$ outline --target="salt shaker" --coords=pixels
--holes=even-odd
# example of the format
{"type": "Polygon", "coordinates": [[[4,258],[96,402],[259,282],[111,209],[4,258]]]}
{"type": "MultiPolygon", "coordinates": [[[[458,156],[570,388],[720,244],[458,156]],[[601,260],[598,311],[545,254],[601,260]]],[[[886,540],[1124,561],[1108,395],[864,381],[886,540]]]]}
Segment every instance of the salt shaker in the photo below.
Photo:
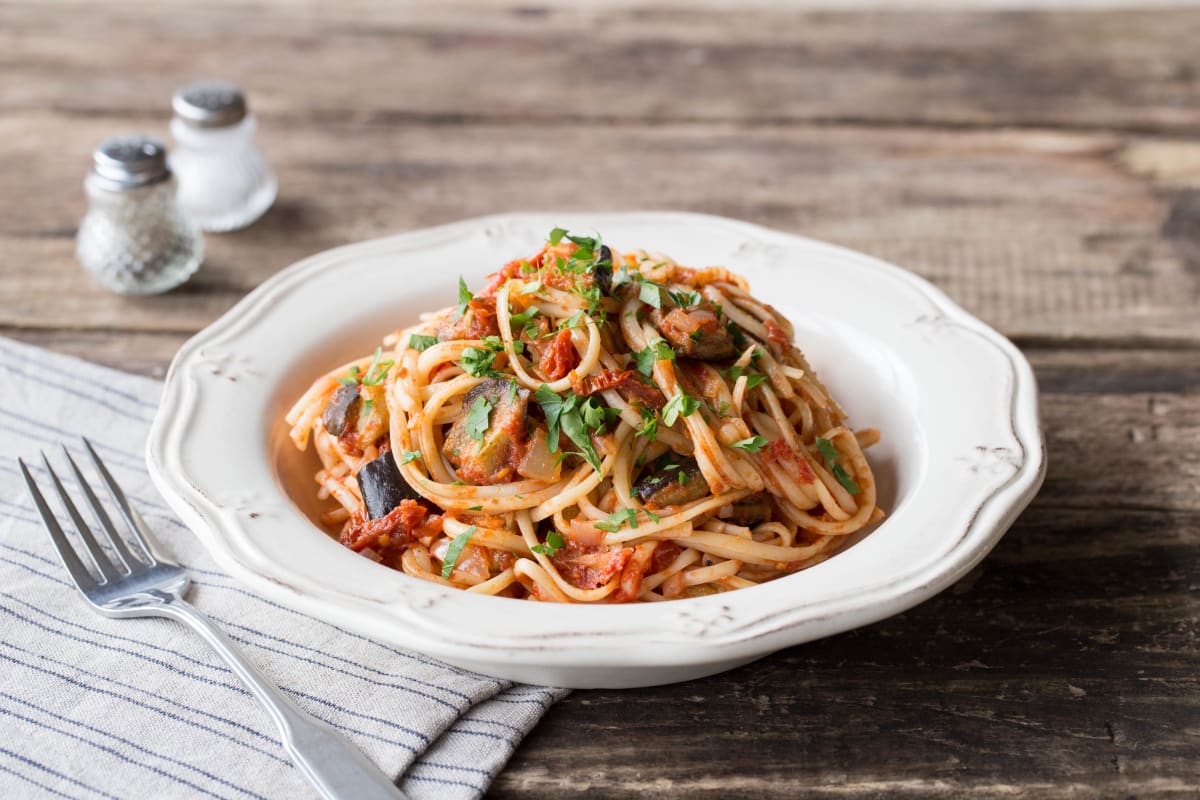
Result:
{"type": "Polygon", "coordinates": [[[230,83],[206,81],[191,84],[178,90],[171,99],[174,113],[170,128],[176,144],[169,160],[180,184],[179,201],[184,210],[206,231],[218,232],[235,230],[247,226],[261,216],[274,202],[277,186],[274,176],[253,141],[256,124],[254,116],[248,113],[244,93],[236,86],[230,83]]]}
{"type": "Polygon", "coordinates": [[[110,290],[125,294],[154,294],[167,291],[185,282],[198,268],[203,258],[203,242],[198,227],[183,215],[176,203],[176,183],[167,164],[165,146],[157,140],[141,134],[113,137],[99,145],[93,153],[93,166],[84,183],[90,206],[79,227],[76,243],[78,261],[96,281],[110,290]]]}

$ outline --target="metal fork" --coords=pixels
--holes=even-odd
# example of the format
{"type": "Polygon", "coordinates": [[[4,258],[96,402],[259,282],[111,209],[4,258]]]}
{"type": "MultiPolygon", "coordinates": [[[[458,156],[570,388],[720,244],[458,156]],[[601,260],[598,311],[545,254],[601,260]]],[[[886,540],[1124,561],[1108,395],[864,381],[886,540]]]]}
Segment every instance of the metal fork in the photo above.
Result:
{"type": "Polygon", "coordinates": [[[404,795],[385,774],[330,725],[309,715],[288,698],[256,667],[214,623],[182,598],[191,582],[185,569],[163,556],[154,544],[149,528],[112,477],[89,441],[82,439],[88,455],[137,545],[137,554],[116,527],[64,445],[63,452],[95,518],[117,559],[110,559],[83,518],[43,452],[44,466],[95,568],[95,576],[84,565],[43,496],[24,461],[17,459],[28,489],[59,556],[81,594],[96,611],[108,617],[165,617],[188,624],[212,647],[267,709],[292,760],[325,798],[333,800],[368,798],[375,800],[404,800],[404,795]]]}

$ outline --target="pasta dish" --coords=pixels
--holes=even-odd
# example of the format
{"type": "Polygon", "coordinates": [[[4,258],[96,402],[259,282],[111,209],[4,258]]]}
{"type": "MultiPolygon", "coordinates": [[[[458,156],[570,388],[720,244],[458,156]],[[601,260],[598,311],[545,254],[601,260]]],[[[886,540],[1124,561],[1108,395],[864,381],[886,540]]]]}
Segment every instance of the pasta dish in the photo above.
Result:
{"type": "Polygon", "coordinates": [[[746,280],[722,267],[689,268],[647,251],[618,252],[595,236],[580,236],[556,227],[536,255],[506,263],[476,292],[460,277],[457,302],[385,337],[381,347],[318,378],[287,414],[292,442],[303,451],[311,442],[321,462],[316,491],[333,506],[321,520],[340,529],[340,543],[368,558],[416,577],[472,592],[535,600],[577,603],[659,601],[744,588],[804,569],[831,556],[849,536],[882,519],[874,478],[863,451],[880,439],[875,429],[854,430],[793,341],[793,326],[770,305],[751,295],[746,280]]]}

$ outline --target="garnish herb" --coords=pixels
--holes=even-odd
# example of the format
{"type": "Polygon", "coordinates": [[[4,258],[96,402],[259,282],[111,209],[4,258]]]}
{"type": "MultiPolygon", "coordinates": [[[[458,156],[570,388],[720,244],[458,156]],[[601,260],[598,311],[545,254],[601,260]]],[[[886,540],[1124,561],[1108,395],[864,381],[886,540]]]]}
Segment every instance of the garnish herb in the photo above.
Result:
{"type": "Polygon", "coordinates": [[[404,451],[398,460],[400,465],[405,465],[422,457],[421,451],[404,451]]]}
{"type": "Polygon", "coordinates": [[[769,441],[764,437],[759,435],[735,442],[729,445],[731,448],[740,449],[752,453],[756,453],[766,446],[769,441]]]}
{"type": "Polygon", "coordinates": [[[617,532],[627,523],[634,529],[638,528],[637,514],[637,510],[632,508],[623,508],[608,516],[604,521],[594,523],[594,527],[600,530],[608,532],[617,532]]]}
{"type": "Polygon", "coordinates": [[[675,304],[681,308],[686,308],[699,305],[702,299],[701,295],[697,292],[687,291],[679,292],[668,290],[668,295],[675,304]]]}
{"type": "Polygon", "coordinates": [[[466,423],[468,436],[475,441],[482,442],[488,428],[490,414],[494,403],[486,397],[480,395],[469,409],[466,423]]]}
{"type": "Polygon", "coordinates": [[[377,347],[372,360],[362,381],[363,385],[372,386],[378,386],[383,383],[389,370],[394,364],[394,360],[380,360],[382,353],[382,347],[377,347]]]}
{"type": "Polygon", "coordinates": [[[536,306],[531,306],[527,311],[515,314],[510,314],[510,324],[514,329],[520,326],[524,335],[532,339],[536,337],[539,331],[537,325],[533,322],[540,312],[536,306]]]}
{"type": "Polygon", "coordinates": [[[557,552],[565,546],[565,542],[563,538],[557,531],[552,530],[547,534],[545,543],[536,545],[530,548],[533,552],[543,554],[549,557],[553,557],[557,552]]]}
{"type": "Polygon", "coordinates": [[[447,550],[445,559],[442,566],[441,575],[444,579],[449,579],[453,571],[454,567],[464,548],[469,542],[477,530],[477,526],[472,525],[459,535],[452,540],[447,550]]]}
{"type": "MultiPolygon", "coordinates": [[[[652,442],[656,441],[658,430],[658,412],[641,405],[640,410],[643,421],[642,427],[637,431],[636,436],[643,437],[652,442]]],[[[641,463],[635,466],[641,466],[641,463]]]]}
{"type": "Polygon", "coordinates": [[[748,340],[741,328],[734,323],[732,319],[726,319],[726,330],[732,337],[736,346],[739,350],[745,348],[748,343],[748,340]]]}
{"type": "Polygon", "coordinates": [[[828,439],[816,437],[816,445],[818,450],[828,463],[832,473],[835,478],[850,495],[858,495],[862,490],[839,462],[840,454],[828,439]]]}
{"type": "Polygon", "coordinates": [[[535,293],[541,290],[543,284],[539,279],[528,283],[518,292],[522,295],[535,293]]]}
{"type": "Polygon", "coordinates": [[[755,374],[747,376],[747,390],[753,389],[760,385],[767,380],[767,376],[759,374],[755,374]]]}
{"type": "Polygon", "coordinates": [[[478,512],[483,510],[483,506],[481,505],[476,505],[474,506],[468,507],[469,512],[470,511],[474,511],[478,512]]]}
{"type": "Polygon", "coordinates": [[[556,226],[549,234],[548,239],[551,245],[558,245],[566,234],[567,230],[556,226]]]}
{"type": "Polygon", "coordinates": [[[689,416],[699,408],[700,402],[685,393],[681,392],[669,400],[664,407],[662,413],[663,422],[669,427],[674,425],[679,416],[685,417],[689,416]]]}
{"type": "Polygon", "coordinates": [[[606,426],[611,417],[610,410],[599,405],[593,397],[583,402],[575,393],[569,393],[565,398],[561,397],[543,383],[535,393],[535,399],[541,407],[546,418],[548,431],[547,447],[549,452],[555,452],[561,430],[582,452],[576,453],[585,459],[598,473],[601,469],[601,460],[590,438],[589,430],[598,430],[606,426]]]}
{"type": "Polygon", "coordinates": [[[469,303],[475,297],[469,289],[464,279],[460,275],[459,286],[459,303],[456,315],[456,318],[460,318],[466,311],[469,303]]]}
{"type": "Polygon", "coordinates": [[[339,379],[339,383],[345,386],[357,385],[361,379],[361,370],[356,364],[350,368],[349,375],[339,379]]]}
{"type": "Polygon", "coordinates": [[[464,371],[473,377],[504,377],[500,372],[492,368],[495,354],[492,350],[468,347],[462,351],[461,364],[464,371]]]}
{"type": "Polygon", "coordinates": [[[650,281],[643,281],[639,290],[639,300],[657,309],[661,309],[661,287],[650,281]]]}
{"type": "Polygon", "coordinates": [[[423,335],[411,335],[409,338],[408,347],[419,351],[423,351],[439,343],[440,340],[435,336],[423,335]]]}
{"type": "Polygon", "coordinates": [[[660,338],[654,340],[644,349],[635,354],[637,370],[644,375],[648,377],[652,375],[654,363],[659,360],[675,360],[675,352],[665,340],[660,338]]]}

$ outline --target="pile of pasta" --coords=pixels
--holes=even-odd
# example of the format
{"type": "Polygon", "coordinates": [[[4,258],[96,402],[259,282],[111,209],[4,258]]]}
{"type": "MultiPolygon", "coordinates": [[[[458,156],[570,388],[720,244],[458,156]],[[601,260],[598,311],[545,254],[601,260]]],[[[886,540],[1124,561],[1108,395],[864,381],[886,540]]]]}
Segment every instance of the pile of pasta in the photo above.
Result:
{"type": "Polygon", "coordinates": [[[751,295],[746,280],[722,267],[688,268],[663,255],[640,251],[618,252],[597,238],[555,229],[537,254],[505,264],[476,293],[460,277],[457,304],[422,315],[418,324],[390,333],[376,351],[320,376],[287,414],[293,442],[302,451],[312,442],[323,467],[315,475],[318,494],[334,506],[321,518],[352,551],[415,577],[476,593],[545,601],[585,603],[667,600],[745,588],[804,569],[829,557],[850,536],[881,520],[874,477],[863,450],[880,439],[877,430],[854,430],[793,341],[793,327],[776,309],[751,295]]]}

